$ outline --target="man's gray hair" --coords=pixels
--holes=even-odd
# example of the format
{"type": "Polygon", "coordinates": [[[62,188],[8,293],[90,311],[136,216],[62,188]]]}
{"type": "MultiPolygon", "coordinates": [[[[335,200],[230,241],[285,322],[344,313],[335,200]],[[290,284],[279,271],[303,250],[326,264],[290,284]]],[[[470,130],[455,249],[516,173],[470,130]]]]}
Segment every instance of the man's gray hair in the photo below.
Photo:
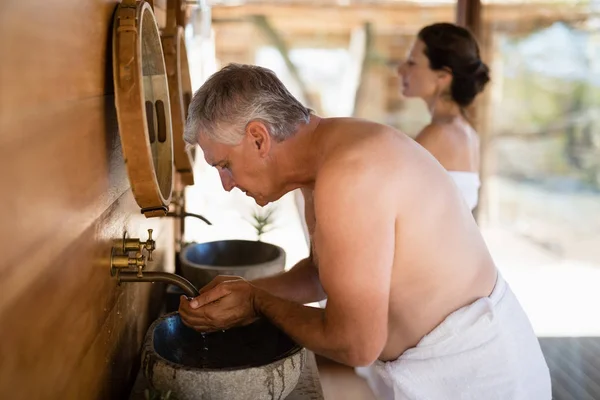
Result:
{"type": "Polygon", "coordinates": [[[310,120],[310,110],[301,104],[285,87],[272,70],[257,66],[236,64],[229,64],[209,78],[194,95],[189,107],[183,140],[189,145],[196,145],[200,135],[224,144],[235,145],[240,143],[245,133],[245,128],[249,122],[257,120],[265,124],[272,138],[279,142],[291,137],[301,124],[307,124],[310,120]]]}

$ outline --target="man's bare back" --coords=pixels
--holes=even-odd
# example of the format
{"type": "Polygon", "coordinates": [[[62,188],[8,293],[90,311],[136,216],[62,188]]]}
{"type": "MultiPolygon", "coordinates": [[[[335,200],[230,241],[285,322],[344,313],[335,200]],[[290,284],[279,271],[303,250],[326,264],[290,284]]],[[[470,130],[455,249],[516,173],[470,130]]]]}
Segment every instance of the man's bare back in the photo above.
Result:
{"type": "MultiPolygon", "coordinates": [[[[387,341],[379,357],[382,361],[396,359],[407,349],[415,346],[419,340],[443,321],[450,313],[487,295],[492,291],[496,278],[496,269],[474,220],[457,189],[438,162],[410,138],[388,127],[366,121],[347,119],[325,119],[320,122],[316,135],[320,136],[321,163],[344,166],[350,162],[372,164],[374,159],[383,164],[378,184],[387,187],[386,193],[393,198],[395,218],[394,258],[391,273],[388,314],[387,341]]],[[[305,216],[311,239],[314,262],[318,268],[319,252],[319,237],[314,235],[318,222],[315,217],[314,198],[320,198],[318,182],[315,189],[302,188],[305,199],[305,216]]],[[[365,193],[365,206],[360,210],[352,212],[370,214],[369,199],[379,193],[365,193]]],[[[366,278],[371,274],[370,265],[365,265],[361,273],[366,278]]],[[[325,271],[332,280],[344,271],[325,271]]],[[[325,293],[329,283],[321,279],[325,293]]],[[[335,196],[322,187],[325,196],[335,196]]],[[[347,252],[351,253],[356,249],[348,248],[347,252]]],[[[355,216],[348,214],[351,221],[355,216]]],[[[350,168],[346,173],[353,174],[350,168]]]]}

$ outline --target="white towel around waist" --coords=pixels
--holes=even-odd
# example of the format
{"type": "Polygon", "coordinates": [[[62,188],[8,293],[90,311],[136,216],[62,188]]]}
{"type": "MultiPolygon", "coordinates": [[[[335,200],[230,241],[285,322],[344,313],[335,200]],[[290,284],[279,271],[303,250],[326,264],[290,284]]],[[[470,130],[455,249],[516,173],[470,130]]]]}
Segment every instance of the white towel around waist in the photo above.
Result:
{"type": "Polygon", "coordinates": [[[551,400],[551,387],[549,371],[537,339],[526,315],[506,282],[499,276],[492,294],[452,313],[437,327],[420,341],[416,347],[407,350],[396,360],[389,362],[376,361],[373,365],[359,373],[367,378],[372,389],[377,392],[380,399],[401,400],[551,400]]]}

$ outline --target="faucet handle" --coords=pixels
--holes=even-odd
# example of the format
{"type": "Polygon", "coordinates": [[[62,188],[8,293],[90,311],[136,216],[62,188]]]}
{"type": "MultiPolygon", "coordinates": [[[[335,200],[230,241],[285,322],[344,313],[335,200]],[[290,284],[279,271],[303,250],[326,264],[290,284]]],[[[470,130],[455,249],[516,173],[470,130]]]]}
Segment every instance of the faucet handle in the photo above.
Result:
{"type": "Polygon", "coordinates": [[[144,243],[144,247],[145,247],[148,253],[148,261],[153,261],[152,254],[156,247],[156,244],[152,237],[153,229],[148,229],[148,236],[149,234],[148,240],[144,243]]]}
{"type": "Polygon", "coordinates": [[[143,269],[146,265],[146,260],[144,255],[139,251],[135,253],[135,257],[129,257],[128,260],[128,264],[132,267],[137,268],[138,272],[137,276],[142,278],[142,271],[143,269]]]}
{"type": "Polygon", "coordinates": [[[141,252],[137,252],[133,264],[137,267],[138,273],[137,271],[137,276],[138,278],[142,278],[143,274],[142,273],[143,269],[145,266],[145,261],[146,261],[144,256],[141,252]]]}

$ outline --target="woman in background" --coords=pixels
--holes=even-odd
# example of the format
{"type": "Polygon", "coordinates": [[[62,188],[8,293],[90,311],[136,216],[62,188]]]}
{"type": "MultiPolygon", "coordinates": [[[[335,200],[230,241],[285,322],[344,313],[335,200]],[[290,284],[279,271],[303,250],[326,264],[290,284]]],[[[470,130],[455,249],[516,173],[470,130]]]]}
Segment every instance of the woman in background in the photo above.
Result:
{"type": "MultiPolygon", "coordinates": [[[[489,80],[489,69],[480,59],[479,47],[473,35],[466,29],[450,23],[437,23],[422,28],[418,34],[406,61],[399,66],[398,72],[402,80],[402,92],[405,97],[421,98],[426,102],[431,116],[431,122],[416,136],[416,141],[431,153],[449,173],[460,190],[469,208],[473,210],[478,205],[479,175],[479,140],[477,134],[467,119],[466,109],[483,89],[489,80]]],[[[356,373],[366,379],[377,399],[385,400],[394,398],[392,387],[377,374],[372,366],[356,368],[356,373]]]]}
{"type": "Polygon", "coordinates": [[[479,142],[478,135],[468,121],[465,110],[482,90],[490,79],[488,66],[482,62],[478,44],[471,32],[464,28],[450,23],[437,23],[425,27],[419,32],[406,61],[397,70],[402,79],[402,92],[404,96],[423,99],[426,103],[432,118],[430,123],[417,135],[416,140],[434,156],[449,173],[461,191],[469,207],[472,211],[478,204],[479,174],[479,142]]]}

